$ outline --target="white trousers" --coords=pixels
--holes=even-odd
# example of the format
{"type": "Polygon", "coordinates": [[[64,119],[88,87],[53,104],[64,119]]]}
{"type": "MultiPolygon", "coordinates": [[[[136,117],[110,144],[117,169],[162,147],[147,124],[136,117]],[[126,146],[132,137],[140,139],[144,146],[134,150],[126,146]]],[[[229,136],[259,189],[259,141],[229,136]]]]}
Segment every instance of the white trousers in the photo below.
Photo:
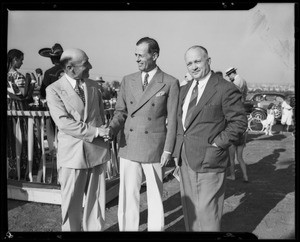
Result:
{"type": "Polygon", "coordinates": [[[62,217],[62,231],[102,231],[104,226],[105,216],[106,189],[105,178],[106,164],[102,164],[88,169],[73,169],[62,167],[60,168],[59,173],[61,187],[62,205],[61,203],[62,217]],[[82,210],[83,198],[85,197],[83,212],[82,210]]]}
{"type": "Polygon", "coordinates": [[[163,178],[162,169],[159,163],[141,163],[121,158],[120,159],[120,185],[119,194],[118,215],[119,231],[138,231],[139,227],[140,213],[139,209],[140,207],[140,191],[142,180],[142,173],[144,172],[146,180],[147,192],[148,216],[148,231],[164,231],[164,214],[162,198],[163,186],[163,178]]]}

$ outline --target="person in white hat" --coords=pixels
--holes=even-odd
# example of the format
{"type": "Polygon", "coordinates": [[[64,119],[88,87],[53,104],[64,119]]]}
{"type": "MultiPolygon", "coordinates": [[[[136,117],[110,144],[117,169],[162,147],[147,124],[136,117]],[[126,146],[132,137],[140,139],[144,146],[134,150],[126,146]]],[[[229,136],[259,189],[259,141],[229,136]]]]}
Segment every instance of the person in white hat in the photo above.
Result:
{"type": "Polygon", "coordinates": [[[228,69],[227,68],[226,73],[225,71],[226,75],[230,80],[232,82],[238,87],[242,94],[242,102],[245,102],[248,91],[248,89],[246,81],[241,76],[237,74],[236,70],[238,69],[232,67],[228,69]]]}

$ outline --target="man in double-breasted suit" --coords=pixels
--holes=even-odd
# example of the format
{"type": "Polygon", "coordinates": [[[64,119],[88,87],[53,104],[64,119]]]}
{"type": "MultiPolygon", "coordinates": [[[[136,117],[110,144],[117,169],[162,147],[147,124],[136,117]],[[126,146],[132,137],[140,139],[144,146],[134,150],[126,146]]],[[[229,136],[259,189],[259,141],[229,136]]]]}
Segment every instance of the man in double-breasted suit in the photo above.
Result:
{"type": "Polygon", "coordinates": [[[108,148],[108,143],[104,141],[103,137],[99,137],[105,121],[102,97],[98,89],[97,83],[89,79],[89,71],[92,67],[85,52],[78,49],[69,49],[64,51],[61,57],[61,63],[66,73],[58,80],[46,88],[47,93],[46,97],[51,116],[58,128],[58,143],[57,160],[59,171],[59,180],[61,187],[62,205],[61,203],[62,217],[62,231],[81,231],[81,225],[84,231],[101,231],[104,225],[105,207],[105,196],[106,192],[105,185],[106,163],[109,158],[108,148]],[[84,209],[82,215],[82,207],[84,194],[85,194],[84,209]]]}
{"type": "Polygon", "coordinates": [[[135,54],[137,59],[138,67],[140,71],[123,78],[117,100],[115,113],[113,118],[109,125],[110,133],[115,135],[122,129],[121,139],[119,144],[120,168],[120,182],[118,216],[119,227],[120,231],[138,231],[139,227],[139,213],[140,191],[142,179],[142,171],[145,175],[147,190],[148,214],[148,231],[162,231],[164,228],[164,213],[162,200],[163,182],[163,173],[162,168],[170,159],[174,146],[176,134],[176,117],[179,89],[179,83],[177,79],[161,71],[155,63],[159,55],[159,47],[157,42],[153,39],[146,37],[137,42],[135,54]]]}
{"type": "Polygon", "coordinates": [[[177,161],[180,166],[181,194],[186,231],[219,231],[223,208],[225,188],[225,170],[229,165],[228,148],[234,141],[238,140],[239,135],[245,131],[247,127],[247,118],[241,100],[241,95],[236,86],[211,71],[210,66],[210,60],[207,50],[201,46],[193,46],[186,51],[185,58],[187,68],[193,80],[181,87],[178,106],[177,123],[177,136],[176,143],[173,155],[177,157],[177,161]]]}

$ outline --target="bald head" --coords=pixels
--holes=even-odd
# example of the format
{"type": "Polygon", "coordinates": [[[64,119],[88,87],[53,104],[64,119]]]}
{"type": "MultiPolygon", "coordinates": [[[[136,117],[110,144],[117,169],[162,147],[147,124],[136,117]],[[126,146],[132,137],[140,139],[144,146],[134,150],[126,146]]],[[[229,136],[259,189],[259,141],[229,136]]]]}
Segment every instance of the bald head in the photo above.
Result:
{"type": "Polygon", "coordinates": [[[89,70],[93,68],[89,62],[89,59],[85,52],[80,49],[72,48],[70,49],[66,49],[62,54],[60,60],[62,66],[67,74],[71,77],[75,79],[79,79],[88,78],[89,76],[89,70]]]}
{"type": "Polygon", "coordinates": [[[83,61],[81,60],[87,59],[89,59],[88,58],[85,52],[80,49],[73,48],[71,49],[66,49],[62,54],[60,58],[60,61],[63,63],[69,63],[67,62],[78,63],[83,61]]]}
{"type": "Polygon", "coordinates": [[[191,51],[197,51],[203,55],[204,57],[208,57],[208,53],[207,49],[202,46],[196,45],[195,45],[191,47],[186,51],[185,56],[186,58],[187,53],[191,51]]]}

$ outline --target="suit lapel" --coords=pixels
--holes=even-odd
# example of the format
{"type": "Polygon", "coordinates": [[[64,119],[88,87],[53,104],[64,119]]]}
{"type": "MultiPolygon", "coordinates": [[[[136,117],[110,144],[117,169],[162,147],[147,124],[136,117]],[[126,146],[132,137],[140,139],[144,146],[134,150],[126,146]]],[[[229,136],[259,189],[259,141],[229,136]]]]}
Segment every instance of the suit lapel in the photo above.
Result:
{"type": "Polygon", "coordinates": [[[187,84],[181,87],[180,95],[179,104],[180,105],[179,108],[180,106],[182,111],[182,107],[187,94],[193,82],[191,81],[190,80],[187,84]]]}
{"type": "Polygon", "coordinates": [[[212,97],[216,92],[215,85],[216,85],[218,80],[217,79],[213,73],[212,74],[207,83],[202,95],[193,112],[192,116],[190,120],[190,123],[186,124],[185,125],[187,130],[188,128],[196,117],[201,111],[204,106],[212,97]]]}
{"type": "Polygon", "coordinates": [[[177,112],[179,118],[180,116],[179,121],[178,119],[180,125],[179,126],[181,129],[183,133],[183,126],[182,119],[183,109],[182,109],[184,102],[185,99],[189,89],[190,89],[191,84],[192,86],[192,81],[190,81],[185,85],[180,87],[180,90],[179,99],[177,112]]]}
{"type": "Polygon", "coordinates": [[[132,78],[130,84],[131,90],[134,97],[137,102],[140,100],[143,94],[142,85],[142,81],[141,72],[137,72],[132,78]]]}
{"type": "MultiPolygon", "coordinates": [[[[140,107],[141,107],[160,90],[166,85],[163,82],[163,72],[158,68],[157,72],[155,74],[144,92],[142,92],[142,94],[133,112],[137,111],[140,107]]],[[[140,87],[141,85],[141,81],[142,81],[140,76],[140,87]]],[[[138,84],[137,86],[139,86],[138,84]]]]}
{"type": "Polygon", "coordinates": [[[86,80],[85,83],[85,96],[86,104],[84,114],[84,121],[86,121],[88,114],[90,111],[92,105],[92,101],[94,97],[95,93],[93,92],[95,91],[94,88],[91,87],[89,81],[86,80]]]}
{"type": "Polygon", "coordinates": [[[66,100],[83,118],[84,114],[84,105],[82,101],[78,95],[72,87],[68,80],[64,77],[63,76],[60,80],[61,88],[61,95],[65,97],[66,100]]]}

